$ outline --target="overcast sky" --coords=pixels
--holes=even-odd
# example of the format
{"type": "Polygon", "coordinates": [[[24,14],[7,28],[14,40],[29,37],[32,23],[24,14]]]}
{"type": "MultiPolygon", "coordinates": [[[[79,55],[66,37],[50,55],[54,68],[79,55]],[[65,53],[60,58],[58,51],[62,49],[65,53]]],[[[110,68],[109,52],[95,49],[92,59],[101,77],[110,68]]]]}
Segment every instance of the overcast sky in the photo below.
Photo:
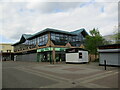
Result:
{"type": "Polygon", "coordinates": [[[2,38],[2,40],[0,40],[0,44],[1,42],[8,43],[14,43],[20,39],[21,35],[25,33],[28,34],[33,34],[42,30],[46,28],[51,28],[58,29],[66,31],[73,31],[81,28],[85,28],[88,33],[90,29],[97,28],[103,36],[112,34],[117,30],[118,22],[118,4],[117,0],[101,0],[87,0],[78,2],[78,0],[75,2],[71,2],[67,0],[67,2],[57,2],[39,2],[35,0],[30,2],[26,1],[28,2],[17,0],[0,0],[1,1],[0,6],[0,29],[1,33],[0,34],[0,38],[2,38]]]}

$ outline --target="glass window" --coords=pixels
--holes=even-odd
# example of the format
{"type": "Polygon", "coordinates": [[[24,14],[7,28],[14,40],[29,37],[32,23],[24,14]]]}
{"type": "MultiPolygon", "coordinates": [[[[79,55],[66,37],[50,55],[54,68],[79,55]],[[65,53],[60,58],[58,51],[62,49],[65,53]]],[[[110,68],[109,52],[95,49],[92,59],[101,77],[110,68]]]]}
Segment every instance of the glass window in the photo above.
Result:
{"type": "Polygon", "coordinates": [[[34,39],[31,40],[32,46],[34,43],[34,39]]]}
{"type": "Polygon", "coordinates": [[[54,36],[58,37],[61,35],[57,34],[54,36]]]}
{"type": "Polygon", "coordinates": [[[61,38],[57,37],[54,39],[58,40],[61,38]]]}
{"type": "Polygon", "coordinates": [[[69,36],[69,40],[71,43],[72,39],[72,36],[69,36]]]}
{"type": "Polygon", "coordinates": [[[38,38],[39,40],[38,41],[38,45],[41,46],[46,44],[48,40],[48,34],[44,34],[46,35],[43,35],[38,38]]]}
{"type": "Polygon", "coordinates": [[[60,37],[63,37],[63,34],[60,34],[60,37]]]}
{"type": "Polygon", "coordinates": [[[51,39],[54,40],[55,40],[55,33],[51,33],[51,39]]]}
{"type": "Polygon", "coordinates": [[[47,35],[46,37],[45,35],[45,43],[47,43],[48,39],[47,35]]]}
{"type": "Polygon", "coordinates": [[[45,39],[45,35],[42,36],[42,41],[46,40],[45,39]]]}
{"type": "Polygon", "coordinates": [[[42,37],[39,37],[39,44],[42,40],[42,37]]]}
{"type": "Polygon", "coordinates": [[[79,41],[79,37],[77,35],[76,37],[76,41],[79,41]]]}
{"type": "Polygon", "coordinates": [[[51,33],[51,36],[55,36],[55,33],[51,33]]]}
{"type": "Polygon", "coordinates": [[[39,37],[37,37],[37,45],[39,42],[39,37]]]}
{"type": "Polygon", "coordinates": [[[65,38],[67,38],[67,35],[64,35],[65,38]]]}
{"type": "Polygon", "coordinates": [[[29,40],[29,45],[31,45],[31,40],[29,40]]]}
{"type": "Polygon", "coordinates": [[[34,45],[36,45],[36,37],[34,40],[34,45]]]}

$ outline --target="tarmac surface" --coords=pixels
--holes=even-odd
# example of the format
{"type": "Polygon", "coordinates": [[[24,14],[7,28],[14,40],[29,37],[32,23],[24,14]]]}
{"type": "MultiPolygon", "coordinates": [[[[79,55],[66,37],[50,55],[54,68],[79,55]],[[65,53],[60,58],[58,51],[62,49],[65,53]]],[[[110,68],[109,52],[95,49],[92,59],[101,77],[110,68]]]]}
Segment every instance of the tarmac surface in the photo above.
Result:
{"type": "Polygon", "coordinates": [[[2,62],[0,60],[0,89],[2,89],[2,62]]]}
{"type": "Polygon", "coordinates": [[[41,62],[32,62],[8,61],[4,61],[2,64],[2,88],[118,88],[118,69],[117,67],[113,67],[107,66],[107,70],[104,70],[104,66],[99,66],[99,64],[95,62],[91,62],[88,64],[64,64],[66,63],[60,64],[52,64],[41,62]]]}

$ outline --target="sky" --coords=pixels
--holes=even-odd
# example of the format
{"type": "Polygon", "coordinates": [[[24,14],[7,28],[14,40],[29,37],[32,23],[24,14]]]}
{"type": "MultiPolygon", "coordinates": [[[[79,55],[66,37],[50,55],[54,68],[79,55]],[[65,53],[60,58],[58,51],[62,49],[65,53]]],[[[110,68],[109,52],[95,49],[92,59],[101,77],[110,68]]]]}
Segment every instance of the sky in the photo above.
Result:
{"type": "Polygon", "coordinates": [[[47,0],[30,0],[32,1],[24,0],[0,0],[0,43],[14,43],[20,40],[21,35],[24,34],[33,34],[43,30],[47,28],[60,29],[58,30],[68,31],[72,31],[77,30],[83,28],[88,32],[94,28],[98,28],[99,31],[102,36],[106,35],[110,35],[115,33],[118,29],[118,0],[72,0],[56,0],[51,0],[51,2],[47,0]]]}

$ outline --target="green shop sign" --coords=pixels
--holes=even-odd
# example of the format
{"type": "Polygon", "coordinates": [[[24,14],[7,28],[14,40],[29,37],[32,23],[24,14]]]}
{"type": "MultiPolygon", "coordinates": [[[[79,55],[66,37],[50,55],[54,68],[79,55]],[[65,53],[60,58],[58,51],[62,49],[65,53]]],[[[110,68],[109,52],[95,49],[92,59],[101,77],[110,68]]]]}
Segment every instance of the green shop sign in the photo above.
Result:
{"type": "MultiPolygon", "coordinates": [[[[37,52],[40,52],[51,51],[53,50],[53,47],[49,48],[51,47],[47,48],[37,49],[37,52]]],[[[55,48],[55,51],[66,51],[64,50],[68,48],[55,48]]]]}

